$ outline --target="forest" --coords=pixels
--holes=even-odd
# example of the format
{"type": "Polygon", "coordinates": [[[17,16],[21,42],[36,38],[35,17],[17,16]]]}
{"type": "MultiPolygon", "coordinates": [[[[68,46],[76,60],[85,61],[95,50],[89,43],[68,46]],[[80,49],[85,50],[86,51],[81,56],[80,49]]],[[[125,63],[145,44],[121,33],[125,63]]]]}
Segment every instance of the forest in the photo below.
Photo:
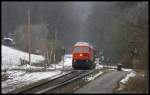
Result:
{"type": "MultiPolygon", "coordinates": [[[[27,2],[23,1],[21,2],[2,2],[2,34],[1,39],[3,45],[3,40],[5,37],[12,38],[15,43],[13,47],[23,51],[28,52],[28,40],[29,38],[27,30],[28,28],[28,11],[30,14],[31,46],[31,52],[35,54],[40,54],[45,56],[45,53],[52,56],[55,55],[56,57],[56,61],[59,62],[63,54],[63,50],[65,49],[65,53],[70,54],[72,51],[72,47],[76,42],[81,41],[86,41],[92,43],[96,49],[98,57],[104,56],[104,64],[115,65],[122,62],[124,68],[130,68],[144,71],[148,76],[148,56],[149,58],[148,49],[148,37],[149,39],[148,32],[148,20],[149,22],[148,15],[148,2],[140,1],[132,2],[134,1],[126,2],[66,2],[27,2]]],[[[54,62],[53,58],[51,61],[54,62]]],[[[147,77],[144,79],[148,80],[147,77]]]]}

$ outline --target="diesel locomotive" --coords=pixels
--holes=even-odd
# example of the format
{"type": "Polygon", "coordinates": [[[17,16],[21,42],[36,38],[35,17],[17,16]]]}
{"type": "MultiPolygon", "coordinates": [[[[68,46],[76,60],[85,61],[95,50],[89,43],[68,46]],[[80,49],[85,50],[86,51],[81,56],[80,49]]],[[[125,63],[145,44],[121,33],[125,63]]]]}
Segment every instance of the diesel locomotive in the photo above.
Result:
{"type": "Polygon", "coordinates": [[[96,54],[95,50],[91,44],[87,42],[78,42],[73,46],[72,57],[72,67],[75,69],[93,69],[96,67],[95,56],[95,52],[96,54]]]}

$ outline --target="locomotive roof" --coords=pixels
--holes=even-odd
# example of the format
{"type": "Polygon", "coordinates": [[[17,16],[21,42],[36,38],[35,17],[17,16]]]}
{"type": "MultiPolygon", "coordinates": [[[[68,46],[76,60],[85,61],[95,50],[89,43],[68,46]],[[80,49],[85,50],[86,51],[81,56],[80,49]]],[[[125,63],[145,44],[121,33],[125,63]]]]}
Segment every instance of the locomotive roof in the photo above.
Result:
{"type": "Polygon", "coordinates": [[[78,42],[73,46],[88,46],[92,48],[94,47],[89,43],[85,42],[78,42]]]}

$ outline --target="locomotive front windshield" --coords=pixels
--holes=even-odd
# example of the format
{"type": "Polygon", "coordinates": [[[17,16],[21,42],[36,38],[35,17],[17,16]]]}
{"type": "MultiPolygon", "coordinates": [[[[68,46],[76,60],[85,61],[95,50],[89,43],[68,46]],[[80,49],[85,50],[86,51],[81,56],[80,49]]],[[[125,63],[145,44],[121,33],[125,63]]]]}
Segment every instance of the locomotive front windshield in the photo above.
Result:
{"type": "Polygon", "coordinates": [[[89,52],[89,48],[87,47],[83,47],[82,50],[84,53],[88,53],[89,52]]]}
{"type": "Polygon", "coordinates": [[[75,47],[73,51],[73,52],[78,53],[83,52],[84,53],[88,53],[89,52],[89,48],[87,47],[75,47]]]}
{"type": "Polygon", "coordinates": [[[80,47],[75,47],[74,50],[74,52],[80,52],[80,47]]]}

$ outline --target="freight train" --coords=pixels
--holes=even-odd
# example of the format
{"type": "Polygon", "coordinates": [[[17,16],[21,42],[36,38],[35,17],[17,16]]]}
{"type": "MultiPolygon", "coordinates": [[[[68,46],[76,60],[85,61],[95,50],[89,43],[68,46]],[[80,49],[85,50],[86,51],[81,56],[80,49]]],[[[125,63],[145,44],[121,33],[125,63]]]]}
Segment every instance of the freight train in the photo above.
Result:
{"type": "Polygon", "coordinates": [[[94,69],[96,67],[95,56],[96,51],[95,50],[91,44],[87,42],[78,42],[73,46],[72,57],[72,67],[75,69],[94,69]]]}

